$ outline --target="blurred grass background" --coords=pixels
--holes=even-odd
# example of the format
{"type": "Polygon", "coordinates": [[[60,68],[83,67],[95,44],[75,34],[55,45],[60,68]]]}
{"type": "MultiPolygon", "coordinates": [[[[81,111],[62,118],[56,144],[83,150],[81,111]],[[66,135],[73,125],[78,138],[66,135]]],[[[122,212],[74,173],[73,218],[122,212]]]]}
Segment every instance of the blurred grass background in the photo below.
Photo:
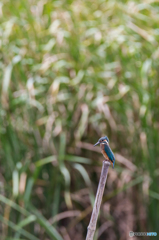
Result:
{"type": "Polygon", "coordinates": [[[110,145],[116,156],[116,162],[114,171],[110,167],[95,239],[125,240],[129,239],[129,231],[140,231],[159,232],[159,136],[159,2],[154,0],[134,1],[120,1],[108,0],[84,1],[20,0],[14,1],[6,0],[0,2],[0,86],[1,90],[0,119],[0,232],[2,240],[38,239],[43,240],[55,239],[60,240],[85,239],[87,228],[98,183],[103,158],[98,147],[93,148],[93,144],[102,136],[108,135],[110,141],[110,145]]]}

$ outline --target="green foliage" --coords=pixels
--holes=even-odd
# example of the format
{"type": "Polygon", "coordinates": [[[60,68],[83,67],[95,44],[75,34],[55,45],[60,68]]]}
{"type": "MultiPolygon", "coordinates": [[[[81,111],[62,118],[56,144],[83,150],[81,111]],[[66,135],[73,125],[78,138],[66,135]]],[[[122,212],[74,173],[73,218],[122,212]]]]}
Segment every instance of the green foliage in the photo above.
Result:
{"type": "Polygon", "coordinates": [[[103,239],[127,239],[129,231],[142,231],[159,232],[159,201],[158,183],[159,179],[159,147],[159,123],[159,81],[159,49],[158,45],[159,37],[159,6],[157,2],[153,1],[140,2],[136,1],[115,1],[109,0],[87,1],[40,1],[8,0],[0,3],[0,29],[1,33],[0,48],[0,78],[1,97],[0,110],[0,194],[1,208],[0,220],[2,224],[0,230],[2,239],[63,239],[84,239],[98,182],[102,157],[98,148],[93,148],[93,144],[102,136],[108,135],[111,147],[116,157],[115,170],[109,169],[109,173],[96,238],[103,239]]]}

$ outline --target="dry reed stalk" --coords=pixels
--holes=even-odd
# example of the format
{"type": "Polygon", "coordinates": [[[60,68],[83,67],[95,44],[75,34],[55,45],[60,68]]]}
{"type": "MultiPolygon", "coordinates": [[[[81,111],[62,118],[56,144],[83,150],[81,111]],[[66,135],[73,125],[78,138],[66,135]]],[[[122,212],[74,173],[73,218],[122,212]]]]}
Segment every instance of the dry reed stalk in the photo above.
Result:
{"type": "Polygon", "coordinates": [[[100,179],[96,196],[94,205],[93,210],[90,221],[88,228],[86,239],[87,240],[93,240],[93,237],[95,232],[97,220],[102,199],[105,186],[107,177],[107,175],[110,164],[107,160],[103,161],[102,171],[101,174],[100,179]]]}

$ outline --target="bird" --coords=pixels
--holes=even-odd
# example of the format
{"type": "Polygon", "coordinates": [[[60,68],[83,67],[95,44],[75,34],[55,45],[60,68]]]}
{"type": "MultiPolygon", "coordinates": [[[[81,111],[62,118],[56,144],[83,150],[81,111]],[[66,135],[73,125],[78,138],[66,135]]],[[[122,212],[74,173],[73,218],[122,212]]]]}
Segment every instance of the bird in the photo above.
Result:
{"type": "Polygon", "coordinates": [[[115,162],[115,158],[113,153],[109,145],[109,140],[107,136],[103,136],[105,137],[101,137],[98,141],[94,146],[98,145],[99,144],[100,144],[101,152],[106,160],[108,160],[111,164],[114,169],[115,162]]]}

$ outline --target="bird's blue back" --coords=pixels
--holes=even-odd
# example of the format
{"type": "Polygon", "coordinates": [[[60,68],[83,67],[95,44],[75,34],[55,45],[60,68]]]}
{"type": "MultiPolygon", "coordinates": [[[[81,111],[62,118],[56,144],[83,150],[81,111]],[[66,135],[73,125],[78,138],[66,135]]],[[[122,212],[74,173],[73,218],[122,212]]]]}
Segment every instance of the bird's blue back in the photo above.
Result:
{"type": "Polygon", "coordinates": [[[113,163],[113,168],[115,163],[115,158],[113,153],[109,146],[110,145],[104,144],[104,149],[106,153],[109,158],[113,163]]]}

